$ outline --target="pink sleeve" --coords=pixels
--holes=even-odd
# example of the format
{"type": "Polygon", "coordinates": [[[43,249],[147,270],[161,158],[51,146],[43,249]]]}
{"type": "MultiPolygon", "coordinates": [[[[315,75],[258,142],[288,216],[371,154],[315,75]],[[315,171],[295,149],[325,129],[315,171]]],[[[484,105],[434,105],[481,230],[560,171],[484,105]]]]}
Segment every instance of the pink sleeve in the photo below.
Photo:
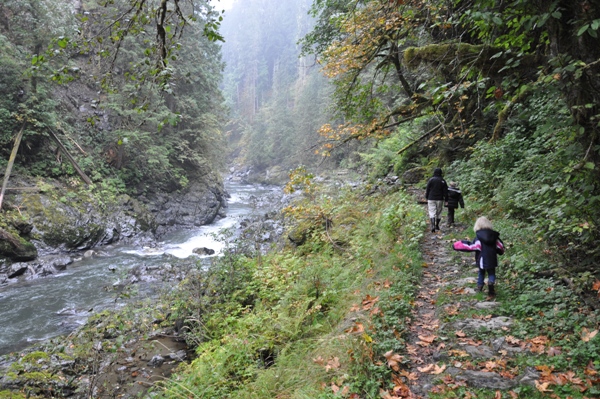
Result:
{"type": "Polygon", "coordinates": [[[471,244],[468,244],[462,241],[458,241],[453,244],[453,249],[457,251],[465,251],[469,252],[474,251],[479,251],[481,250],[481,246],[479,240],[478,240],[471,244]]]}
{"type": "Polygon", "coordinates": [[[497,254],[501,255],[504,254],[505,250],[505,248],[501,240],[497,240],[496,243],[496,248],[497,254]]]}

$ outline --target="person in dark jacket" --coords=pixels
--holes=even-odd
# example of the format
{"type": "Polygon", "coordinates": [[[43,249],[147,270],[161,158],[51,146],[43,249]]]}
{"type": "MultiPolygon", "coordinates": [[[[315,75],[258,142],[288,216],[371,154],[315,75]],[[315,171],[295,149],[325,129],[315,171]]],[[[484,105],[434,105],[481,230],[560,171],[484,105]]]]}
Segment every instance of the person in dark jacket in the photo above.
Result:
{"type": "Polygon", "coordinates": [[[464,208],[464,202],[461,191],[460,191],[456,182],[450,182],[448,190],[448,200],[447,204],[448,212],[448,224],[449,226],[454,224],[455,209],[459,207],[464,208]]]}
{"type": "Polygon", "coordinates": [[[505,250],[504,245],[500,237],[500,233],[494,231],[491,222],[485,217],[479,217],[474,226],[476,236],[473,241],[464,240],[453,243],[453,249],[458,251],[475,252],[475,258],[478,269],[478,277],[477,286],[479,291],[483,291],[485,275],[487,272],[488,278],[488,291],[490,299],[495,297],[495,270],[498,264],[497,255],[502,255],[505,250]]]}
{"type": "Polygon", "coordinates": [[[446,182],[442,176],[442,169],[436,168],[434,171],[433,176],[429,179],[427,183],[425,197],[428,204],[428,210],[432,233],[439,229],[439,225],[441,218],[441,214],[443,209],[444,203],[448,201],[448,187],[446,182]]]}

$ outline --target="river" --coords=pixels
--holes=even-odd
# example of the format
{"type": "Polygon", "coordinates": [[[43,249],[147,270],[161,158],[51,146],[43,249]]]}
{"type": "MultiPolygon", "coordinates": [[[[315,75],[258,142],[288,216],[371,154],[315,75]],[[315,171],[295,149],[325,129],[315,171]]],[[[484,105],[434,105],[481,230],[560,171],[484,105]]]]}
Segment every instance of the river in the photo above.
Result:
{"type": "MultiPolygon", "coordinates": [[[[204,247],[216,250],[217,257],[225,244],[215,236],[220,230],[237,226],[240,219],[255,212],[253,198],[263,196],[276,189],[262,186],[227,182],[225,188],[231,196],[228,200],[227,217],[197,229],[177,231],[165,237],[155,248],[143,248],[119,245],[97,248],[99,255],[79,260],[68,266],[65,271],[49,277],[13,284],[0,288],[0,354],[5,354],[56,336],[69,333],[83,324],[92,313],[107,309],[116,308],[123,305],[124,301],[118,299],[113,287],[118,285],[129,269],[144,263],[149,266],[162,266],[172,257],[183,259],[193,256],[192,252],[194,248],[204,247]]],[[[154,291],[141,290],[136,298],[151,295],[154,291]]],[[[203,256],[203,262],[208,265],[210,261],[209,256],[203,256]]]]}

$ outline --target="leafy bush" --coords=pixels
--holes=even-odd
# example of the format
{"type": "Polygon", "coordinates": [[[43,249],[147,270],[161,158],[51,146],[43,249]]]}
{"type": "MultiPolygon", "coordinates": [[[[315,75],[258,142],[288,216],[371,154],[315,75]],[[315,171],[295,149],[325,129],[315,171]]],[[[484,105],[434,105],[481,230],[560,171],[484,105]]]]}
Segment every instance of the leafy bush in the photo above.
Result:
{"type": "Polygon", "coordinates": [[[573,121],[560,97],[551,91],[535,94],[528,103],[516,107],[517,113],[508,122],[506,135],[496,142],[478,142],[468,160],[455,162],[452,167],[465,192],[474,197],[489,199],[494,203],[498,211],[528,222],[539,237],[561,245],[569,244],[568,250],[573,251],[582,248],[591,249],[598,237],[596,221],[600,215],[600,196],[597,183],[597,171],[593,162],[588,160],[589,151],[583,144],[583,129],[573,125],[573,121]]]}

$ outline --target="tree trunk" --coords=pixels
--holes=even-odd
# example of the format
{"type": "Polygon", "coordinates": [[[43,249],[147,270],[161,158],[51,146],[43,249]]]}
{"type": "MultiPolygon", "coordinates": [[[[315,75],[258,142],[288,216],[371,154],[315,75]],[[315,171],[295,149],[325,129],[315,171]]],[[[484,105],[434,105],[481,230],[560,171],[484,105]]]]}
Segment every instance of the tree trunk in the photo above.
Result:
{"type": "Polygon", "coordinates": [[[3,198],[5,193],[8,182],[12,169],[20,144],[26,124],[24,121],[20,130],[15,139],[15,143],[11,154],[8,163],[6,171],[4,177],[4,179],[0,193],[0,211],[2,208],[3,198]]]}

